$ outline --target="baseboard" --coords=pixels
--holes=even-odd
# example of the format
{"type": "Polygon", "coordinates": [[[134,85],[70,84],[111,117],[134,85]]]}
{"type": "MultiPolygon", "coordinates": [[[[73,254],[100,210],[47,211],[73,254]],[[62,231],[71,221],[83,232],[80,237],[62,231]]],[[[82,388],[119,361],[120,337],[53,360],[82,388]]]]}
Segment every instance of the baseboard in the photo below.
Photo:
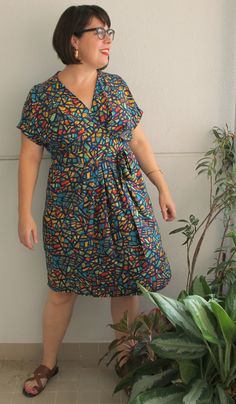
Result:
{"type": "MultiPolygon", "coordinates": [[[[79,360],[82,366],[98,366],[98,362],[101,357],[107,352],[110,342],[103,343],[63,343],[61,344],[58,356],[58,360],[79,360]]],[[[0,343],[0,360],[25,360],[40,361],[42,357],[42,343],[0,343]]],[[[107,357],[100,362],[104,368],[106,361],[107,357]]]]}

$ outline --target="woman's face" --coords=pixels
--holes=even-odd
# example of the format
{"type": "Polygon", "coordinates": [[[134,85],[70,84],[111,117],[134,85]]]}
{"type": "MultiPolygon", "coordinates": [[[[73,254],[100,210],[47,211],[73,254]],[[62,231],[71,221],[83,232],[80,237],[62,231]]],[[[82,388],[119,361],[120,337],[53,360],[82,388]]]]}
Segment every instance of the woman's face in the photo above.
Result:
{"type": "MultiPolygon", "coordinates": [[[[96,69],[101,68],[107,65],[109,61],[109,54],[111,47],[112,43],[112,39],[106,35],[104,39],[101,39],[97,36],[96,31],[90,31],[88,32],[84,32],[80,38],[73,35],[71,39],[72,46],[77,49],[79,54],[79,58],[83,63],[88,65],[96,69]]],[[[108,29],[108,26],[103,24],[100,20],[93,16],[90,22],[84,29],[99,27],[103,27],[104,29],[108,29]]]]}

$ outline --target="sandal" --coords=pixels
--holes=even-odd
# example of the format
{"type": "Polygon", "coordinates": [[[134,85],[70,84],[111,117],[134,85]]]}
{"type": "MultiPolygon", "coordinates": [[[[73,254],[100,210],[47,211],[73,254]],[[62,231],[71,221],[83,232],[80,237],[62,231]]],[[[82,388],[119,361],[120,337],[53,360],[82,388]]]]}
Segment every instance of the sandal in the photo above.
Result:
{"type": "Polygon", "coordinates": [[[36,381],[38,385],[33,386],[33,388],[37,390],[37,393],[35,394],[27,392],[24,387],[22,391],[25,396],[28,397],[33,397],[37,395],[43,391],[47,384],[50,379],[58,373],[59,369],[56,362],[56,364],[54,368],[50,369],[46,366],[41,364],[38,368],[34,371],[33,376],[25,380],[24,385],[25,386],[25,382],[36,380],[36,381]],[[43,378],[47,379],[47,380],[44,386],[43,385],[41,381],[43,378]]]}

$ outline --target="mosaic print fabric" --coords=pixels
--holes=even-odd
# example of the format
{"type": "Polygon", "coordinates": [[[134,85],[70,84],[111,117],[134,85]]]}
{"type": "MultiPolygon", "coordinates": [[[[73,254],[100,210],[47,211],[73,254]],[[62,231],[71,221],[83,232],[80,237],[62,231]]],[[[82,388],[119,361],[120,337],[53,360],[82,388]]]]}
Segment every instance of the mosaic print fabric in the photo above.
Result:
{"type": "Polygon", "coordinates": [[[132,137],[132,131],[141,119],[143,112],[137,105],[127,84],[119,75],[98,70],[97,80],[91,110],[59,80],[57,72],[44,82],[34,85],[29,92],[23,107],[21,118],[17,126],[27,137],[37,144],[45,147],[51,155],[52,161],[48,175],[44,212],[42,221],[43,239],[48,277],[48,286],[56,291],[72,292],[97,297],[135,295],[142,294],[136,283],[137,281],[151,291],[157,291],[165,287],[171,279],[171,269],[162,244],[159,228],[146,187],[139,164],[129,144],[132,137]]]}

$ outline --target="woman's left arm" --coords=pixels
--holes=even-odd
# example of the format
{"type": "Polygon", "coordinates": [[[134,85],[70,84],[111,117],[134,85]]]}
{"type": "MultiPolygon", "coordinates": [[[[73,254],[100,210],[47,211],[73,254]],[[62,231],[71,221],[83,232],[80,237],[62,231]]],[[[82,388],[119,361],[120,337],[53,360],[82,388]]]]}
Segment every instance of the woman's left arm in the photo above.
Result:
{"type": "Polygon", "coordinates": [[[176,215],[176,209],[175,204],[172,198],[163,174],[159,166],[158,165],[150,144],[148,140],[145,135],[140,123],[136,127],[132,132],[132,138],[129,144],[136,157],[141,168],[148,177],[152,183],[156,186],[159,192],[159,202],[163,218],[166,221],[171,221],[175,219],[176,215]]]}

